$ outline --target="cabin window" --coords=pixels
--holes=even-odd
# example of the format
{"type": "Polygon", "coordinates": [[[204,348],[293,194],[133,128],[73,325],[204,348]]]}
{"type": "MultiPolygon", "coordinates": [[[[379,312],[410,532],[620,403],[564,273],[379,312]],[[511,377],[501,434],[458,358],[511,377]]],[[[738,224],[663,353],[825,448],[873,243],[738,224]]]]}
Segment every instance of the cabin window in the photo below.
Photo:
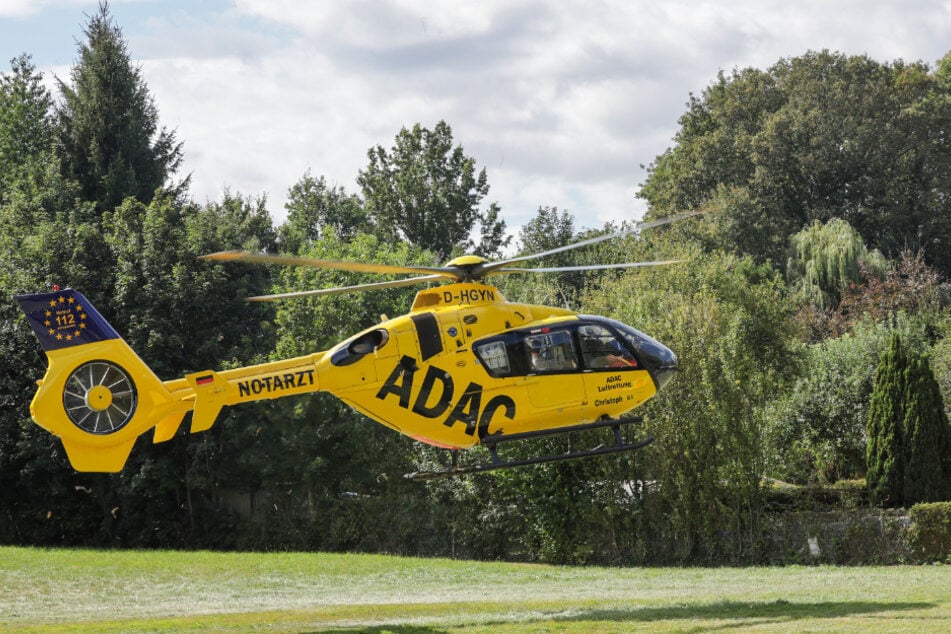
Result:
{"type": "Polygon", "coordinates": [[[511,371],[506,345],[504,341],[495,341],[482,345],[476,350],[482,363],[489,372],[494,375],[508,375],[511,371]]]}
{"type": "Polygon", "coordinates": [[[343,347],[334,352],[331,358],[331,363],[336,366],[345,366],[354,363],[362,358],[366,355],[374,352],[385,345],[389,339],[389,334],[387,330],[381,328],[362,334],[355,338],[343,347]]]}
{"type": "Polygon", "coordinates": [[[610,330],[598,324],[584,324],[578,327],[578,337],[585,368],[594,370],[603,369],[633,369],[638,367],[637,360],[629,349],[610,330]]]}
{"type": "Polygon", "coordinates": [[[521,376],[537,374],[577,372],[579,368],[574,328],[562,328],[555,330],[545,328],[531,331],[514,331],[474,344],[473,349],[488,374],[494,377],[521,376]]]}
{"type": "Polygon", "coordinates": [[[529,371],[541,373],[554,372],[565,372],[577,369],[578,365],[574,345],[570,331],[566,330],[561,330],[525,335],[525,344],[529,357],[529,371]]]}

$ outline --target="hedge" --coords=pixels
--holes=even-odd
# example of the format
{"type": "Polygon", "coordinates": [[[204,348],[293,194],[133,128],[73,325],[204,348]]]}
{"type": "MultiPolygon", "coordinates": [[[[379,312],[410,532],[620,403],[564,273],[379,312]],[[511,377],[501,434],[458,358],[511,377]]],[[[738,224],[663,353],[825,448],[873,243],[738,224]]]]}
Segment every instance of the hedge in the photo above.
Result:
{"type": "Polygon", "coordinates": [[[914,559],[919,563],[936,562],[946,562],[951,563],[951,502],[918,503],[910,508],[909,515],[912,521],[909,531],[909,543],[914,559]]]}

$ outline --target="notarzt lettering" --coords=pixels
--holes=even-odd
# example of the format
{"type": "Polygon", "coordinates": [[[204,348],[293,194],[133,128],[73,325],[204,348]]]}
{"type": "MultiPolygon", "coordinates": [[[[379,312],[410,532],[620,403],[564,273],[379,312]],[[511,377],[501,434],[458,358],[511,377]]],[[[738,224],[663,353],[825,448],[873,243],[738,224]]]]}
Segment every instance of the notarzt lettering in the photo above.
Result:
{"type": "Polygon", "coordinates": [[[239,396],[248,396],[283,391],[289,389],[314,385],[314,370],[306,370],[302,371],[290,372],[278,374],[238,382],[239,396]]]}

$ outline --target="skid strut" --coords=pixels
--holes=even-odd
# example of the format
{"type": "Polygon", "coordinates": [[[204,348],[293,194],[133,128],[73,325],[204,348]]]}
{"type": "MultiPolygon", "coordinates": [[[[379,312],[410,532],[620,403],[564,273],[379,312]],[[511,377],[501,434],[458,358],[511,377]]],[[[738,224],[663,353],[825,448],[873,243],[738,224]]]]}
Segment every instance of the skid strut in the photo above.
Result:
{"type": "Polygon", "coordinates": [[[508,468],[556,462],[636,450],[653,442],[654,437],[648,437],[636,442],[628,442],[623,439],[620,428],[624,425],[643,422],[641,417],[606,420],[549,430],[508,434],[500,433],[487,436],[480,442],[490,451],[491,461],[479,464],[456,465],[456,451],[451,452],[452,466],[444,470],[415,472],[403,475],[410,480],[430,480],[491,471],[508,468]],[[613,429],[614,445],[600,445],[591,449],[574,451],[509,461],[503,460],[498,456],[498,445],[509,442],[554,436],[577,431],[582,431],[609,427],[613,429]]]}

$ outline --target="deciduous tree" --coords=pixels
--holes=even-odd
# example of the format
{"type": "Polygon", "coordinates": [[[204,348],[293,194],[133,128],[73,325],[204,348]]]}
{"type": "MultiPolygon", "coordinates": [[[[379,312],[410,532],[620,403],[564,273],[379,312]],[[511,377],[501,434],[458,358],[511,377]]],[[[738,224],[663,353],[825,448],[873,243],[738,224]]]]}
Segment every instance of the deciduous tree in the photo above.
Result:
{"type": "Polygon", "coordinates": [[[951,130],[951,104],[946,60],[935,73],[922,63],[880,63],[863,56],[850,56],[824,51],[781,60],[767,70],[744,69],[721,75],[698,96],[691,96],[673,146],[653,162],[639,195],[649,202],[652,214],[660,216],[685,209],[709,207],[708,221],[720,226],[721,247],[782,263],[787,238],[812,222],[840,217],[848,221],[872,248],[894,258],[903,248],[923,249],[928,262],[945,272],[951,271],[951,225],[949,209],[951,186],[945,175],[951,165],[951,151],[943,140],[951,130]]]}
{"type": "Polygon", "coordinates": [[[790,248],[786,271],[787,279],[807,300],[821,308],[833,308],[837,305],[842,292],[862,279],[863,270],[868,276],[880,275],[885,267],[885,260],[878,251],[869,252],[859,234],[845,220],[834,218],[823,224],[816,220],[808,227],[790,238],[790,248]]]}
{"type": "Polygon", "coordinates": [[[324,177],[315,178],[308,172],[290,189],[285,207],[288,213],[287,219],[279,230],[280,240],[284,251],[295,253],[321,237],[328,229],[334,232],[342,240],[350,240],[355,234],[370,230],[369,219],[362,202],[357,195],[348,195],[342,187],[328,185],[324,177]]]}
{"type": "Polygon", "coordinates": [[[480,211],[480,205],[489,190],[485,169],[476,173],[475,159],[466,155],[461,145],[453,146],[452,129],[441,120],[432,131],[417,124],[410,129],[404,128],[398,133],[394,146],[388,151],[380,145],[368,151],[369,165],[360,172],[357,180],[362,188],[368,211],[378,234],[385,239],[403,239],[415,246],[433,251],[443,259],[449,258],[453,251],[474,248],[471,236],[477,224],[482,223],[483,248],[493,250],[503,234],[504,222],[491,209],[487,212],[480,211]]]}

